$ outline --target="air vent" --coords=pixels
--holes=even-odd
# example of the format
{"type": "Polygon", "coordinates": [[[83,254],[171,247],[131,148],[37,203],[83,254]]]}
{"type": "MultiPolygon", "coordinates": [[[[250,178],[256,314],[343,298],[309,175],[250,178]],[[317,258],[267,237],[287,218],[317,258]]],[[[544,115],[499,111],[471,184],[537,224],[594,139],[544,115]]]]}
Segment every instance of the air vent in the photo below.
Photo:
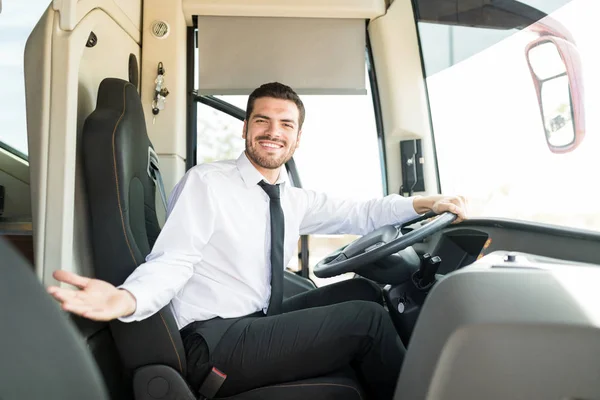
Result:
{"type": "Polygon", "coordinates": [[[151,28],[152,34],[156,37],[160,39],[163,39],[167,37],[169,33],[169,25],[164,21],[154,21],[152,24],[151,28]]]}

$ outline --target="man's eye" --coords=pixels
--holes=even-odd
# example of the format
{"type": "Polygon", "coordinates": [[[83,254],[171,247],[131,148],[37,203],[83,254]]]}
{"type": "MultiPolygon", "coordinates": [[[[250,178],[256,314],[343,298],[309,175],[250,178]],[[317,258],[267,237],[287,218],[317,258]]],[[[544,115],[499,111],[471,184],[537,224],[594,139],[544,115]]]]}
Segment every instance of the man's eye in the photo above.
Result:
{"type": "Polygon", "coordinates": [[[263,119],[262,119],[257,119],[256,122],[259,123],[263,123],[267,121],[263,119]]]}
{"type": "Polygon", "coordinates": [[[288,128],[293,129],[293,125],[291,124],[284,124],[284,126],[288,128]]]}

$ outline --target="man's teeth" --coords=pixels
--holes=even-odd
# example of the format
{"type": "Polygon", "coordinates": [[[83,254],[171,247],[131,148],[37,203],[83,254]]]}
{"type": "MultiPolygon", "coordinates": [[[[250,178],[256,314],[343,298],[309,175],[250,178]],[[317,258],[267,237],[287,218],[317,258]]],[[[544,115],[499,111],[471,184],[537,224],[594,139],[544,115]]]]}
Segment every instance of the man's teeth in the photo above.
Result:
{"type": "Polygon", "coordinates": [[[280,148],[281,146],[275,144],[267,143],[262,143],[263,146],[273,148],[280,148]]]}

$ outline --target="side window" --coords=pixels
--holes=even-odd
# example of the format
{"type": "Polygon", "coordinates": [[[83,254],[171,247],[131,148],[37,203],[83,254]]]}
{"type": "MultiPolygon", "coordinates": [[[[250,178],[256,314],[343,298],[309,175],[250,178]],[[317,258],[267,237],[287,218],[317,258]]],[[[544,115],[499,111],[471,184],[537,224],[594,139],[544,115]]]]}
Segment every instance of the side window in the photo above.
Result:
{"type": "Polygon", "coordinates": [[[201,103],[197,103],[197,162],[198,164],[221,160],[232,159],[236,159],[244,149],[244,141],[242,138],[243,122],[232,116],[201,103]]]}
{"type": "MultiPolygon", "coordinates": [[[[300,177],[304,188],[326,193],[333,197],[365,200],[380,197],[384,194],[379,145],[372,98],[370,92],[364,95],[301,95],[306,109],[306,115],[301,142],[295,154],[295,158],[300,177]]],[[[312,271],[315,264],[335,250],[349,243],[358,237],[353,235],[310,235],[309,240],[309,276],[319,286],[354,277],[353,273],[326,279],[317,278],[312,271]]]]}
{"type": "Polygon", "coordinates": [[[26,113],[24,73],[24,52],[26,41],[34,27],[49,4],[50,0],[30,0],[26,1],[4,1],[0,18],[0,71],[2,78],[2,93],[0,99],[0,147],[5,149],[25,159],[28,153],[27,140],[26,113]]]}
{"type": "MultiPolygon", "coordinates": [[[[597,154],[600,147],[598,108],[598,86],[597,72],[600,68],[600,60],[597,56],[595,0],[527,1],[547,15],[539,24],[516,30],[453,26],[418,21],[439,169],[442,192],[449,194],[464,194],[470,199],[470,215],[481,217],[503,217],[600,231],[600,217],[597,202],[585,200],[574,203],[572,199],[596,199],[599,192],[599,182],[593,176],[600,168],[600,159],[597,154]],[[552,128],[545,131],[534,83],[526,58],[526,47],[539,37],[540,26],[553,28],[574,43],[581,60],[583,74],[575,79],[583,79],[585,90],[585,137],[578,147],[568,152],[551,152],[546,142],[548,136],[560,146],[562,127],[571,122],[571,114],[545,122],[552,128]]],[[[552,107],[546,106],[550,116],[563,113],[562,92],[554,92],[552,84],[562,82],[557,79],[542,87],[542,96],[552,107]]],[[[540,54],[542,66],[552,66],[552,53],[540,54]]]]}

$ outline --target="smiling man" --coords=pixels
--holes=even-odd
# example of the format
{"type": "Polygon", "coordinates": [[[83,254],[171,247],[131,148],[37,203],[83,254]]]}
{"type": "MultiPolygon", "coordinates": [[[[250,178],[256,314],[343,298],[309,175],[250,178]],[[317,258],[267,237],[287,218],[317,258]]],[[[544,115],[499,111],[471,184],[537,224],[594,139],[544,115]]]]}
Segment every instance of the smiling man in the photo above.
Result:
{"type": "Polygon", "coordinates": [[[286,185],[285,163],[291,158],[300,143],[305,112],[302,101],[292,89],[279,83],[269,83],[258,88],[249,96],[243,134],[247,148],[238,159],[199,165],[191,169],[173,191],[169,204],[168,218],[150,254],[120,287],[63,271],[55,272],[55,279],[80,287],[80,292],[51,286],[48,291],[62,303],[64,309],[91,319],[104,320],[118,319],[127,322],[145,319],[170,303],[181,333],[188,359],[188,381],[198,391],[213,365],[228,375],[217,395],[221,398],[257,387],[322,375],[351,367],[355,369],[373,399],[392,399],[405,350],[383,305],[379,287],[363,279],[354,279],[304,293],[283,301],[283,269],[295,252],[299,235],[316,233],[333,234],[346,233],[363,235],[382,226],[400,223],[428,211],[457,213],[459,221],[465,218],[464,200],[459,197],[432,196],[408,198],[392,195],[366,202],[333,199],[323,194],[286,185]]]}
{"type": "Polygon", "coordinates": [[[246,141],[246,155],[254,166],[273,184],[279,173],[279,168],[289,160],[293,155],[300,142],[301,132],[300,128],[304,122],[305,114],[304,106],[300,100],[288,99],[290,100],[265,97],[258,97],[250,96],[247,108],[243,137],[246,141]],[[290,101],[295,102],[296,110],[290,108],[290,101]]]}

